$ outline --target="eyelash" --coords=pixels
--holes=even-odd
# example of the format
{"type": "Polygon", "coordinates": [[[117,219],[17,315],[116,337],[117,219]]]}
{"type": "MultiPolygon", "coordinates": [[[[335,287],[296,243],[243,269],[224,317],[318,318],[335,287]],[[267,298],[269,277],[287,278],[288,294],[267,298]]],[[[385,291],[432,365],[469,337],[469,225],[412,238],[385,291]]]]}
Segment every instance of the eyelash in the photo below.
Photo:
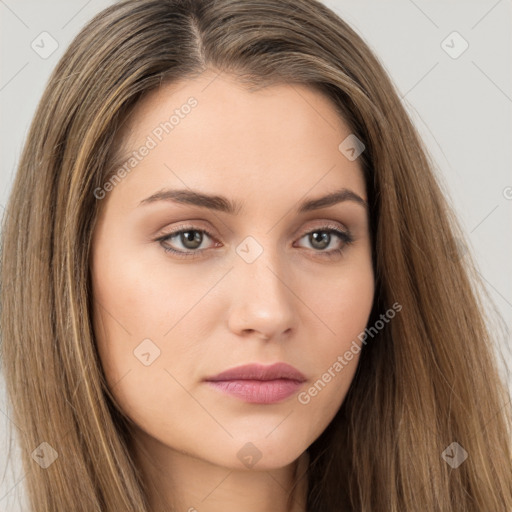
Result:
{"type": "MultiPolygon", "coordinates": [[[[198,257],[209,249],[202,249],[189,252],[179,251],[169,247],[164,246],[163,242],[165,242],[183,233],[191,231],[198,232],[208,235],[211,239],[215,240],[215,238],[208,230],[196,228],[192,226],[180,226],[179,228],[171,233],[158,238],[155,242],[159,242],[166,253],[170,253],[179,258],[187,259],[185,258],[193,259],[198,257]]],[[[330,225],[326,225],[319,228],[316,228],[303,234],[300,238],[301,239],[313,233],[324,233],[335,234],[344,242],[342,247],[328,251],[313,250],[313,252],[318,253],[321,257],[330,258],[334,258],[341,255],[348,246],[355,241],[349,231],[343,231],[336,227],[330,225]]]]}

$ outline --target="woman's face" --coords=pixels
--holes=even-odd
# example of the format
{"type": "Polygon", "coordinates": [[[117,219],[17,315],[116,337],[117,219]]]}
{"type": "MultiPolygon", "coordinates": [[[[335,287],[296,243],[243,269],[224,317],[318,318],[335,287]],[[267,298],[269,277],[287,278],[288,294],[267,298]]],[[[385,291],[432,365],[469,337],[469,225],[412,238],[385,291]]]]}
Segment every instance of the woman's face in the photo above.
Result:
{"type": "Polygon", "coordinates": [[[278,85],[250,93],[230,77],[206,72],[195,80],[164,86],[137,105],[122,143],[127,155],[125,170],[95,193],[102,203],[91,256],[95,332],[100,356],[109,386],[122,411],[135,423],[139,435],[161,451],[171,450],[226,467],[278,468],[295,461],[330,423],[344,399],[357,366],[360,342],[356,337],[366,328],[374,293],[368,211],[362,201],[367,199],[362,171],[348,130],[327,98],[305,86],[278,85]],[[275,374],[256,371],[222,377],[214,383],[206,380],[230,369],[251,364],[269,366],[277,363],[292,365],[303,377],[276,368],[275,374]],[[328,195],[346,190],[334,201],[320,200],[328,195]]]}

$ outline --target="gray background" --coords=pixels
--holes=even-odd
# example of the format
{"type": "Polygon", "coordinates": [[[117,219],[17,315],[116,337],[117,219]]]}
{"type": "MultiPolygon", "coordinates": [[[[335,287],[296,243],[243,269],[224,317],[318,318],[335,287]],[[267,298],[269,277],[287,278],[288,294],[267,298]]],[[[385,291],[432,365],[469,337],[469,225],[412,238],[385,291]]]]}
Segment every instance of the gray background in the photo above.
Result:
{"type": "MultiPolygon", "coordinates": [[[[512,198],[512,154],[511,0],[460,0],[456,1],[408,0],[325,0],[326,4],[343,17],[368,43],[381,60],[396,84],[410,113],[437,165],[439,175],[447,195],[459,215],[486,285],[507,326],[512,325],[512,251],[511,220],[512,198]],[[465,40],[469,46],[461,55],[456,55],[463,47],[465,40]],[[461,35],[450,36],[455,31],[461,35]]],[[[0,215],[7,199],[22,146],[32,117],[49,75],[73,37],[92,16],[113,2],[104,0],[56,1],[0,0],[1,32],[0,102],[1,120],[0,215]],[[39,52],[51,50],[51,40],[41,32],[48,32],[59,46],[50,56],[38,54],[30,45],[39,43],[39,52]]],[[[0,509],[5,512],[22,510],[24,472],[15,464],[8,466],[6,462],[7,443],[5,434],[10,419],[0,378],[0,509]]],[[[510,339],[502,340],[503,350],[508,349],[510,339]]],[[[510,357],[506,355],[508,367],[512,368],[510,357]]],[[[12,445],[15,460],[18,447],[12,445]]]]}

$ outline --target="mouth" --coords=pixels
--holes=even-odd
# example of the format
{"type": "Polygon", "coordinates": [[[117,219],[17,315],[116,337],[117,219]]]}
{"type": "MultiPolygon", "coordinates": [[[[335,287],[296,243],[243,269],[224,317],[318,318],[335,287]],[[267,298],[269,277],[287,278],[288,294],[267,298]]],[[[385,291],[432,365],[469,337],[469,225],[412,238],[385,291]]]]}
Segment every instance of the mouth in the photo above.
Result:
{"type": "Polygon", "coordinates": [[[297,392],[306,380],[305,376],[294,367],[285,363],[278,363],[268,366],[257,364],[252,364],[241,366],[224,371],[219,374],[205,379],[206,384],[218,391],[235,397],[249,403],[269,404],[281,402],[297,392]]]}

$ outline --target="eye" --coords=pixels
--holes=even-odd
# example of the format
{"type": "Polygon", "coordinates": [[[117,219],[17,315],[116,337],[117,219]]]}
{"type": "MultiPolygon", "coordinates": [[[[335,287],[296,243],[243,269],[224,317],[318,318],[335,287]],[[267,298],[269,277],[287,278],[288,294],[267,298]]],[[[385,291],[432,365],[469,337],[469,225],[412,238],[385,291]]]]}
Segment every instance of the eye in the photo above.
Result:
{"type": "Polygon", "coordinates": [[[192,227],[186,227],[180,226],[180,228],[172,233],[159,238],[158,240],[161,244],[165,252],[171,253],[179,257],[195,257],[207,249],[201,247],[206,238],[213,238],[213,235],[206,230],[192,227]],[[177,249],[170,246],[168,244],[171,240],[176,240],[172,243],[182,245],[177,249]]]}
{"type": "Polygon", "coordinates": [[[324,226],[311,231],[310,231],[301,237],[301,240],[305,238],[314,251],[320,253],[321,256],[330,257],[334,257],[340,255],[348,245],[349,245],[354,241],[352,236],[348,231],[346,232],[331,226],[324,226]],[[326,250],[328,247],[334,245],[330,250],[326,250]]]}
{"type": "MultiPolygon", "coordinates": [[[[213,246],[221,246],[209,231],[191,226],[180,226],[178,229],[157,239],[165,252],[170,253],[180,258],[193,258],[198,257],[209,248],[204,246],[205,240],[210,239],[214,240],[213,246]]],[[[303,235],[299,240],[305,239],[310,243],[312,251],[323,257],[335,257],[340,255],[348,245],[354,241],[352,235],[347,231],[343,231],[336,227],[327,225],[310,231],[303,235]],[[332,245],[335,246],[329,250],[325,250],[332,245]]]]}

